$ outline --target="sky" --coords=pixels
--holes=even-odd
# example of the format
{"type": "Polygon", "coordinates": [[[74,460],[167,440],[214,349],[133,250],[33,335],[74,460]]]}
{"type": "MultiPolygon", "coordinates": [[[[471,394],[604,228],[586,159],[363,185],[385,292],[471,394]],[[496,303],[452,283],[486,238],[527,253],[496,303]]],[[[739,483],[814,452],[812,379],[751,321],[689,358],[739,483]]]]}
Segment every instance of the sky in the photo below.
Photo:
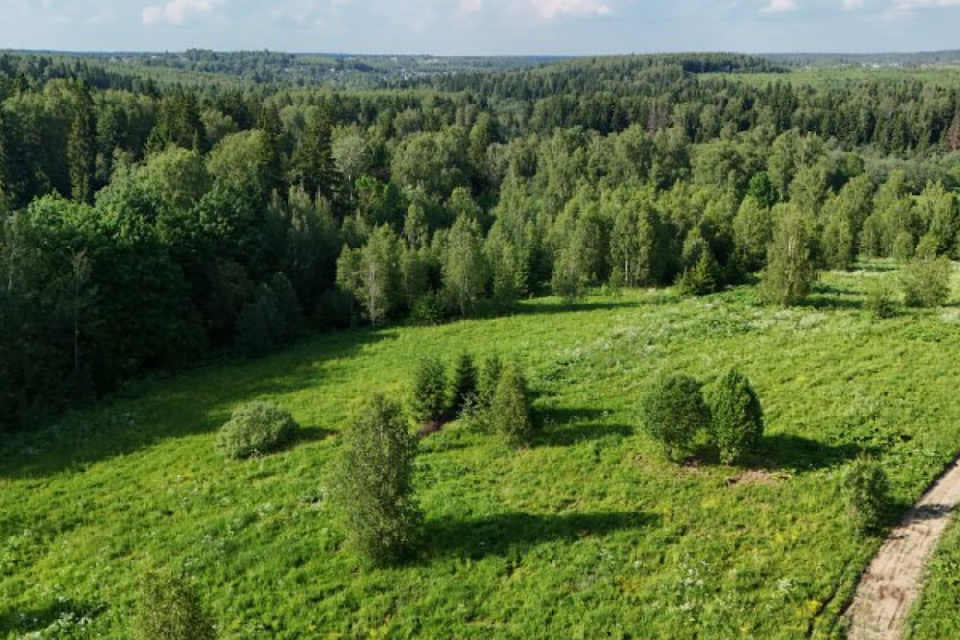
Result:
{"type": "Polygon", "coordinates": [[[444,55],[564,55],[615,54],[679,51],[802,52],[863,52],[924,51],[960,48],[960,0],[83,0],[0,0],[0,49],[95,51],[180,51],[188,48],[301,52],[425,54],[444,55]]]}

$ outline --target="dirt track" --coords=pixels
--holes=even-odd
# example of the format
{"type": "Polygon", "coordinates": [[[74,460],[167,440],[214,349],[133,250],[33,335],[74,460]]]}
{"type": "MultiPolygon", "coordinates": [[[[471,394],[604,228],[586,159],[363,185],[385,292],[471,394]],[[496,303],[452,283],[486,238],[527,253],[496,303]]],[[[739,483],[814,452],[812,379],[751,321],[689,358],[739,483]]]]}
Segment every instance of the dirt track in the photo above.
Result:
{"type": "Polygon", "coordinates": [[[925,567],[947,526],[954,509],[960,501],[960,461],[954,461],[906,515],[902,523],[892,531],[859,583],[854,599],[845,615],[849,622],[848,640],[898,640],[903,637],[906,620],[914,603],[921,592],[925,567]]]}

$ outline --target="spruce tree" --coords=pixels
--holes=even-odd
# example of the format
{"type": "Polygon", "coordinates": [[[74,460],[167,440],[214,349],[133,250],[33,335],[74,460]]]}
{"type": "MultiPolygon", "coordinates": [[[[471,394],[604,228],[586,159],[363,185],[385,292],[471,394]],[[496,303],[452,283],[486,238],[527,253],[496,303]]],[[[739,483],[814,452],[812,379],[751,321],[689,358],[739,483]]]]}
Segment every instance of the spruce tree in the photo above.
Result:
{"type": "Polygon", "coordinates": [[[530,401],[526,380],[521,370],[514,364],[504,370],[497,385],[490,408],[490,421],[493,428],[501,434],[509,445],[515,447],[523,447],[529,445],[536,429],[531,414],[530,401]]]}
{"type": "Polygon", "coordinates": [[[457,359],[451,386],[451,413],[458,416],[468,404],[475,401],[477,396],[478,371],[473,358],[470,354],[464,353],[457,359]]]}
{"type": "Polygon", "coordinates": [[[414,420],[421,424],[438,423],[443,421],[447,413],[448,407],[446,373],[443,363],[437,358],[433,357],[423,358],[419,363],[415,374],[414,383],[409,402],[410,411],[414,420]]]}
{"type": "Polygon", "coordinates": [[[720,378],[709,397],[711,418],[711,433],[720,455],[720,460],[725,463],[732,463],[741,460],[745,454],[755,452],[761,442],[764,426],[762,405],[749,380],[737,371],[732,368],[720,378]]]}

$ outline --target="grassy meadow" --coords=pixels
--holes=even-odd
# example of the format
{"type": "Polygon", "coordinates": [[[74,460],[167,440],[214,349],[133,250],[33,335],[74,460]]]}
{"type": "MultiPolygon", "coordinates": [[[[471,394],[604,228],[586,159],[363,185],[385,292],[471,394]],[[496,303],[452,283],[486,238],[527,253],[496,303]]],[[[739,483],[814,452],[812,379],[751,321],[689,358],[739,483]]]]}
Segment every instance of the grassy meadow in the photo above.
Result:
{"type": "MultiPolygon", "coordinates": [[[[854,273],[826,273],[806,306],[790,309],[762,306],[751,286],[703,298],[682,298],[670,290],[594,296],[571,308],[550,297],[525,302],[514,316],[433,326],[350,331],[313,338],[278,356],[210,367],[141,385],[95,410],[73,412],[39,433],[15,437],[0,445],[0,638],[125,638],[140,573],[155,565],[183,569],[195,579],[225,638],[743,638],[842,638],[839,615],[880,540],[857,538],[838,498],[843,468],[863,452],[878,457],[889,474],[899,509],[905,509],[960,448],[960,295],[942,309],[907,311],[890,320],[875,320],[861,305],[872,283],[898,277],[892,263],[880,262],[854,273]],[[463,350],[480,357],[492,352],[524,364],[544,428],[533,447],[513,452],[492,435],[456,423],[422,441],[416,487],[426,518],[422,547],[410,562],[394,569],[367,570],[342,547],[344,533],[328,512],[326,481],[341,429],[359,403],[372,392],[403,395],[419,357],[433,353],[451,362],[463,350]],[[681,465],[666,463],[638,427],[636,404],[655,375],[682,370],[709,383],[732,365],[749,376],[763,401],[768,425],[762,452],[747,468],[723,466],[703,456],[681,465]],[[214,450],[215,432],[237,404],[257,398],[271,399],[291,410],[304,429],[298,443],[280,454],[244,462],[225,462],[214,450]]],[[[955,527],[932,584],[953,591],[949,597],[927,596],[924,615],[956,618],[956,571],[960,533],[955,527]]],[[[920,620],[915,638],[940,637],[920,620]]]]}

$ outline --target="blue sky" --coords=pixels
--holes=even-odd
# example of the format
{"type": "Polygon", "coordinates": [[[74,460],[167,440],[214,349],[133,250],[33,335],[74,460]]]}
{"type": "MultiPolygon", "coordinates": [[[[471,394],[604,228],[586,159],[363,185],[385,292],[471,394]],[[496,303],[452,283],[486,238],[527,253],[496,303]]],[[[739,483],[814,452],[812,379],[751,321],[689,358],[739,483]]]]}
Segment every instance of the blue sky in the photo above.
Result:
{"type": "Polygon", "coordinates": [[[0,48],[79,50],[181,50],[192,47],[222,50],[261,49],[298,52],[427,53],[442,55],[543,54],[599,54],[666,51],[725,50],[752,52],[829,51],[844,52],[908,51],[960,48],[960,0],[366,0],[0,0],[0,48]]]}

